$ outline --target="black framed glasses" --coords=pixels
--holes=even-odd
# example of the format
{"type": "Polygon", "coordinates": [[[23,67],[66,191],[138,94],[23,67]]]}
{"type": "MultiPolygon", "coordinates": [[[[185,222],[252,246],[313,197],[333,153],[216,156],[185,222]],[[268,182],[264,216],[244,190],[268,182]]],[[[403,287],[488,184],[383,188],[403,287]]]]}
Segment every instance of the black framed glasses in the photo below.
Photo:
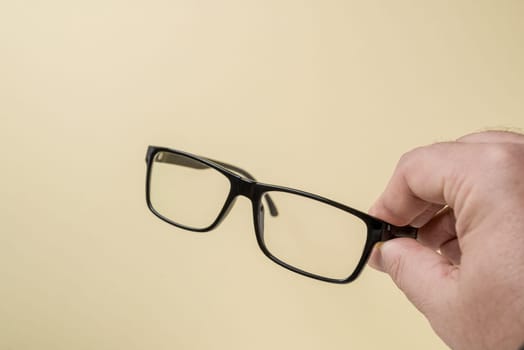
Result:
{"type": "Polygon", "coordinates": [[[260,183],[248,172],[233,165],[165,147],[149,146],[146,155],[147,170],[146,183],[146,198],[149,209],[159,218],[179,228],[197,232],[207,232],[216,227],[227,215],[239,196],[245,196],[251,201],[256,239],[261,250],[271,260],[287,269],[311,278],[334,283],[348,283],[357,278],[367,262],[373,247],[376,243],[398,237],[417,237],[417,229],[409,226],[401,227],[395,226],[350,207],[314,194],[291,188],[260,183]]]}

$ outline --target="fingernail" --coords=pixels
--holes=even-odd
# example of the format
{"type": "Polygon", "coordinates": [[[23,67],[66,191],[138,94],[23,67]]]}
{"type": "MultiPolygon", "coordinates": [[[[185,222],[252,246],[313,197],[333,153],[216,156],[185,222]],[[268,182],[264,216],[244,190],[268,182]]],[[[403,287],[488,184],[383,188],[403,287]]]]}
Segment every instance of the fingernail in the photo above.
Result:
{"type": "Polygon", "coordinates": [[[369,265],[375,269],[380,271],[385,273],[383,265],[382,253],[381,249],[383,245],[383,242],[379,242],[377,243],[376,243],[373,249],[373,252],[372,257],[369,262],[369,265]]]}

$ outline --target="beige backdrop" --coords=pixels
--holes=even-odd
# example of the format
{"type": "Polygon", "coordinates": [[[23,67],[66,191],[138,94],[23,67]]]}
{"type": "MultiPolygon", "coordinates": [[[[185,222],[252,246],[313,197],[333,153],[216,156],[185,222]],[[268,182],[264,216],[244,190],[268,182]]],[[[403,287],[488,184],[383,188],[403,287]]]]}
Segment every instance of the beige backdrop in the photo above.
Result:
{"type": "Polygon", "coordinates": [[[354,284],[340,286],[318,282],[291,273],[270,262],[257,248],[247,199],[238,201],[234,211],[216,231],[200,235],[176,229],[155,218],[146,208],[144,196],[145,152],[148,144],[174,147],[241,165],[266,182],[302,188],[366,210],[382,190],[399,156],[414,146],[455,138],[463,134],[491,127],[524,128],[524,6],[522,1],[222,1],[119,1],[3,1],[0,5],[0,202],[0,349],[383,349],[445,349],[444,344],[434,335],[426,320],[409,304],[388,278],[368,268],[354,284]]]}

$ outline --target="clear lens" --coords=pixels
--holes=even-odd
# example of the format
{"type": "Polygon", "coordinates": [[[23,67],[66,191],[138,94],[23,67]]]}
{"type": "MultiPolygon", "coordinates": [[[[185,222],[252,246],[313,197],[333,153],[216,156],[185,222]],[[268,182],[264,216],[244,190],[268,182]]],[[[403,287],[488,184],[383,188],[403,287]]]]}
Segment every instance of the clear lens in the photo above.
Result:
{"type": "Polygon", "coordinates": [[[363,252],[367,236],[367,226],[361,219],[335,207],[310,198],[285,192],[273,191],[268,193],[278,209],[279,215],[275,217],[264,215],[264,241],[267,248],[275,257],[287,264],[313,274],[334,279],[343,279],[349,277],[357,267],[363,252]]]}
{"type": "Polygon", "coordinates": [[[230,190],[230,182],[226,176],[203,163],[182,155],[170,152],[158,152],[154,157],[151,170],[150,185],[150,198],[153,208],[162,216],[178,224],[197,229],[203,229],[209,227],[217,218],[224,205],[230,190]]]}

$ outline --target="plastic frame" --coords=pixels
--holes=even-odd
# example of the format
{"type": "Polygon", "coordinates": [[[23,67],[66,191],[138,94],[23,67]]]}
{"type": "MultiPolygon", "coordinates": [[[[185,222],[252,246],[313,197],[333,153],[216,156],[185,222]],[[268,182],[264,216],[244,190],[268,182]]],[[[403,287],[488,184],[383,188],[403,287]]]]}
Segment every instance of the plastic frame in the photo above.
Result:
{"type": "Polygon", "coordinates": [[[268,258],[284,268],[308,277],[327,282],[342,284],[354,281],[362,271],[371,253],[373,247],[376,243],[400,237],[417,238],[417,229],[410,226],[399,227],[386,222],[353,208],[318,195],[291,188],[261,183],[245,170],[229,164],[177,150],[164,147],[149,146],[146,155],[147,170],[146,179],[146,199],[149,209],[160,219],[179,228],[196,232],[207,232],[218,226],[225,218],[233,206],[236,199],[240,196],[248,197],[252,204],[253,220],[257,243],[262,251],[268,258]],[[265,245],[264,238],[264,200],[268,206],[269,212],[272,216],[278,216],[277,204],[265,192],[276,191],[285,192],[309,198],[333,206],[361,219],[367,225],[367,238],[358,264],[354,271],[345,279],[335,279],[314,274],[290,265],[272,255],[265,245]],[[212,168],[218,171],[228,178],[230,182],[230,191],[221,210],[213,223],[206,228],[195,228],[182,225],[172,221],[155,210],[151,202],[150,193],[151,170],[154,158],[160,152],[164,152],[169,155],[163,162],[200,169],[212,168]]]}

